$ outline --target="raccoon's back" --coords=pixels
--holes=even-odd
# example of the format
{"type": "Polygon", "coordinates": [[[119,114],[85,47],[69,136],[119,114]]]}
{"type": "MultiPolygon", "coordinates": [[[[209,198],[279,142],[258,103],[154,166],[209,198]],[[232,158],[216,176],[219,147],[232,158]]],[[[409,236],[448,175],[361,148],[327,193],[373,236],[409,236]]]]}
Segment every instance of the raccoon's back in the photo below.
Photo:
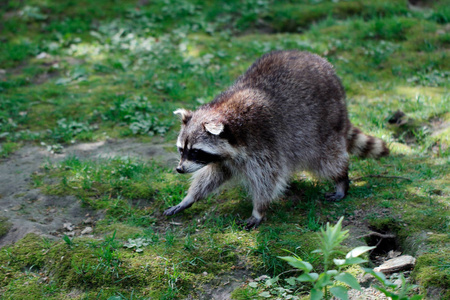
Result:
{"type": "Polygon", "coordinates": [[[331,105],[335,104],[339,105],[346,104],[341,101],[345,98],[344,90],[340,81],[336,75],[333,66],[326,60],[317,55],[308,52],[292,51],[277,51],[266,54],[259,59],[248,69],[244,75],[239,78],[235,85],[238,88],[255,88],[263,91],[269,95],[274,107],[278,107],[283,106],[290,111],[290,105],[284,106],[288,102],[292,102],[297,105],[303,103],[309,106],[313,105],[331,105]]]}
{"type": "Polygon", "coordinates": [[[276,126],[276,133],[279,139],[283,144],[286,151],[292,153],[304,153],[306,148],[312,148],[318,151],[332,139],[338,139],[345,136],[350,126],[347,114],[344,89],[331,64],[324,59],[317,55],[306,52],[292,51],[277,51],[265,55],[258,59],[236,83],[233,89],[255,89],[261,91],[265,96],[267,104],[273,115],[274,121],[269,124],[276,126]]]}

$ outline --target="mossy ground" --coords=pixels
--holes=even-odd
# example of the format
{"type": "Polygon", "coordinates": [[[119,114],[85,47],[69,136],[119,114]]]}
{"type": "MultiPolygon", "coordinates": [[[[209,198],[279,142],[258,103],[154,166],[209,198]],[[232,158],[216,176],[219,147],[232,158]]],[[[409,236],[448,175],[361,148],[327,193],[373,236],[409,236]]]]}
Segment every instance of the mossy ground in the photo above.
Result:
{"type": "Polygon", "coordinates": [[[1,217],[0,220],[0,238],[6,234],[9,230],[11,226],[11,223],[7,221],[9,220],[7,218],[1,217]]]}
{"type": "MultiPolygon", "coordinates": [[[[131,137],[143,143],[175,143],[178,125],[171,112],[178,107],[194,108],[211,99],[230,84],[260,55],[275,49],[300,49],[320,54],[333,63],[346,88],[350,117],[353,123],[369,134],[383,138],[390,144],[391,156],[378,160],[352,158],[350,172],[352,183],[349,196],[340,203],[324,203],[322,195],[333,188],[331,183],[320,182],[304,174],[297,174],[285,196],[271,206],[267,220],[258,230],[245,232],[236,224],[251,214],[251,204],[242,188],[227,189],[195,205],[181,214],[168,219],[161,214],[164,209],[179,202],[185,196],[189,181],[158,161],[144,161],[132,158],[88,159],[69,157],[59,163],[46,163],[42,172],[33,176],[33,183],[46,193],[57,195],[76,195],[85,205],[104,212],[104,219],[98,221],[94,229],[95,238],[52,241],[33,235],[0,250],[0,297],[7,299],[130,299],[143,298],[174,299],[201,295],[205,285],[235,270],[244,270],[245,276],[276,275],[290,268],[276,256],[291,251],[314,263],[317,259],[309,253],[316,247],[315,231],[327,221],[336,222],[341,215],[351,220],[361,209],[365,214],[356,216],[373,229],[392,231],[407,245],[416,236],[429,232],[422,252],[405,248],[404,252],[417,252],[418,263],[412,277],[425,288],[440,288],[442,297],[448,297],[449,271],[450,120],[450,96],[449,89],[450,61],[449,6],[447,1],[435,1],[432,6],[417,10],[408,8],[406,1],[275,1],[255,0],[216,2],[167,0],[161,1],[8,1],[0,6],[2,36],[0,46],[0,155],[3,160],[27,143],[41,144],[56,153],[73,143],[131,137]],[[149,243],[140,254],[123,246],[127,239],[146,238],[149,243]],[[389,124],[388,120],[398,109],[407,114],[399,124],[389,124]]],[[[248,288],[233,293],[236,298],[250,299],[256,294],[248,288]]],[[[8,228],[7,221],[0,219],[0,237],[8,228]]]]}

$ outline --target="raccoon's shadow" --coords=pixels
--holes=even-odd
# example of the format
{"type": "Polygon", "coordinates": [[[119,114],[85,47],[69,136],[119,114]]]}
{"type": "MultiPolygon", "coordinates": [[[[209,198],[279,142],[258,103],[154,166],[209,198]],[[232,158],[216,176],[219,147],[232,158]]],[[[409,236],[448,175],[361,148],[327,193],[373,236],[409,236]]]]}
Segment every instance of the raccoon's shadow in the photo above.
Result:
{"type": "Polygon", "coordinates": [[[284,199],[289,202],[293,210],[294,209],[301,208],[302,205],[308,205],[312,202],[320,201],[324,199],[324,193],[332,188],[332,184],[327,182],[318,181],[307,178],[303,178],[299,179],[293,179],[290,183],[281,199],[284,199]]]}

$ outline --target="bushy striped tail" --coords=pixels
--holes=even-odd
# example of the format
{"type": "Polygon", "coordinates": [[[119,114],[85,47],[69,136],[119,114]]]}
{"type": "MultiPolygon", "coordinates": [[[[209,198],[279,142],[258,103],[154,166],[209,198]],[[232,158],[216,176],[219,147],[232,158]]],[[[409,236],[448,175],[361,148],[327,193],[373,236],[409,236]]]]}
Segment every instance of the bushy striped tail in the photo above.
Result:
{"type": "Polygon", "coordinates": [[[352,126],[348,132],[347,139],[347,150],[349,153],[357,155],[361,157],[368,157],[377,158],[389,155],[389,150],[386,144],[383,140],[365,134],[359,129],[353,126],[352,126]]]}

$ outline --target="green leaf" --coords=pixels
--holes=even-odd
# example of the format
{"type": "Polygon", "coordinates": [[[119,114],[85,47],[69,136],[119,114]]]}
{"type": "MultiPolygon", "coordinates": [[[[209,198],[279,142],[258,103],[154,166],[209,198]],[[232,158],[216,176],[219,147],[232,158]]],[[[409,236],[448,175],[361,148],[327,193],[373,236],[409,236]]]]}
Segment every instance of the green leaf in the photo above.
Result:
{"type": "Polygon", "coordinates": [[[338,266],[344,265],[346,261],[347,260],[341,259],[333,259],[334,264],[338,266]]]}
{"type": "Polygon", "coordinates": [[[372,269],[368,268],[363,268],[363,269],[365,272],[366,273],[373,275],[376,279],[380,281],[384,286],[393,287],[395,288],[397,286],[388,280],[386,278],[384,274],[380,272],[376,272],[372,269]]]}
{"type": "Polygon", "coordinates": [[[270,287],[271,286],[280,279],[279,278],[277,275],[276,277],[268,279],[265,283],[266,287],[270,287]]]}
{"type": "Polygon", "coordinates": [[[319,287],[320,288],[324,287],[328,285],[331,285],[331,280],[330,282],[331,276],[329,274],[325,273],[321,273],[315,285],[315,287],[319,287]]]}
{"type": "Polygon", "coordinates": [[[304,273],[295,279],[301,282],[311,282],[316,281],[319,276],[317,273],[304,273]]]}
{"type": "Polygon", "coordinates": [[[321,290],[317,289],[312,289],[311,292],[310,296],[310,300],[321,300],[323,297],[323,292],[321,290]]]}
{"type": "Polygon", "coordinates": [[[394,296],[396,296],[396,295],[384,288],[380,287],[376,285],[373,285],[374,288],[383,293],[388,297],[392,297],[391,298],[394,296]]]}
{"type": "Polygon", "coordinates": [[[290,285],[293,286],[296,284],[296,279],[295,277],[291,277],[284,280],[290,285]]]}
{"type": "Polygon", "coordinates": [[[360,255],[373,249],[377,247],[373,246],[372,247],[366,246],[360,246],[355,248],[349,252],[347,253],[346,258],[357,257],[360,255]]]}
{"type": "Polygon", "coordinates": [[[300,269],[306,272],[310,272],[313,268],[311,264],[309,262],[303,261],[294,257],[290,256],[287,256],[283,257],[278,257],[286,261],[292,266],[296,268],[300,269]]]}
{"type": "Polygon", "coordinates": [[[263,292],[258,295],[261,297],[270,298],[271,296],[272,295],[268,292],[263,292]]]}
{"type": "Polygon", "coordinates": [[[345,287],[339,286],[334,287],[330,288],[330,292],[336,297],[340,299],[347,300],[348,300],[348,291],[345,287]]]}
{"type": "Polygon", "coordinates": [[[368,261],[366,260],[365,260],[359,257],[351,257],[346,259],[344,264],[343,264],[344,266],[347,265],[360,264],[368,261]]]}
{"type": "Polygon", "coordinates": [[[425,296],[419,295],[415,295],[411,297],[410,300],[419,300],[423,298],[425,296]]]}
{"type": "Polygon", "coordinates": [[[334,276],[338,274],[338,271],[336,270],[328,270],[326,273],[331,276],[334,276]]]}
{"type": "Polygon", "coordinates": [[[335,277],[335,280],[337,280],[346,284],[350,286],[352,288],[361,291],[361,287],[356,278],[352,275],[348,273],[343,272],[335,277]]]}
{"type": "Polygon", "coordinates": [[[257,288],[258,285],[257,282],[250,282],[248,285],[253,288],[257,288]]]}

